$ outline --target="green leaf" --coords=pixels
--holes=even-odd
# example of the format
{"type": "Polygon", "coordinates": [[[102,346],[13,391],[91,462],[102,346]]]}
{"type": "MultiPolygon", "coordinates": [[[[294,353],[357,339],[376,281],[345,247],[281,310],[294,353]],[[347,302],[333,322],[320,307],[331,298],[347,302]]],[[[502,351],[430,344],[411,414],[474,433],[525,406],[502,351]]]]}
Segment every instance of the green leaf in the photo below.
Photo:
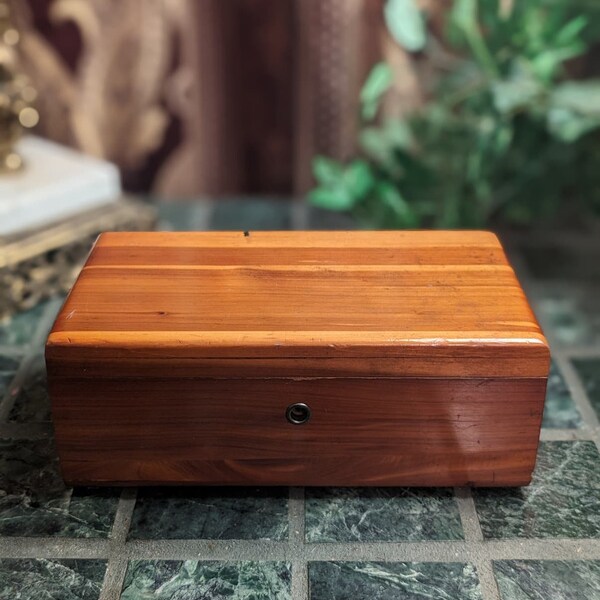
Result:
{"type": "Polygon", "coordinates": [[[415,227],[419,225],[419,218],[416,212],[414,211],[396,186],[388,182],[382,181],[377,186],[377,195],[384,204],[388,206],[399,220],[403,227],[415,227]]]}
{"type": "Polygon", "coordinates": [[[479,23],[478,0],[455,0],[452,10],[450,12],[450,21],[453,26],[461,32],[471,51],[474,58],[483,70],[490,76],[494,77],[498,76],[498,69],[493,56],[486,44],[479,23]]]}
{"type": "Polygon", "coordinates": [[[359,135],[359,143],[364,152],[374,161],[380,166],[396,172],[399,166],[395,157],[395,150],[400,149],[408,151],[414,146],[415,142],[410,127],[405,121],[397,119],[387,119],[381,127],[367,127],[362,130],[359,135]]]}
{"type": "Polygon", "coordinates": [[[384,62],[379,62],[371,70],[364,85],[360,93],[360,98],[363,102],[367,101],[378,100],[389,88],[393,80],[393,76],[391,68],[384,62]]]}
{"type": "Polygon", "coordinates": [[[355,200],[343,188],[335,189],[317,188],[309,192],[308,198],[312,205],[332,211],[348,211],[354,206],[355,200]]]}
{"type": "Polygon", "coordinates": [[[551,106],[566,109],[587,116],[600,116],[600,79],[583,81],[574,81],[566,82],[555,87],[551,95],[551,106]]]}
{"type": "Polygon", "coordinates": [[[341,183],[343,176],[343,166],[331,159],[318,155],[313,160],[313,171],[315,178],[320,185],[331,187],[335,187],[341,183]]]}
{"type": "Polygon", "coordinates": [[[379,107],[379,101],[371,101],[362,103],[361,116],[365,121],[369,121],[373,119],[376,115],[379,107]]]}
{"type": "Polygon", "coordinates": [[[414,145],[415,141],[410,127],[407,122],[399,119],[389,119],[384,124],[386,136],[390,143],[392,145],[396,148],[400,148],[406,150],[410,149],[414,145]]]}
{"type": "Polygon", "coordinates": [[[393,158],[391,149],[384,130],[378,127],[368,127],[359,132],[359,143],[361,148],[367,156],[380,165],[389,165],[393,158]]]}
{"type": "Polygon", "coordinates": [[[600,127],[600,116],[595,117],[582,115],[562,108],[551,108],[548,113],[547,119],[549,131],[556,137],[561,140],[568,143],[572,143],[576,141],[584,135],[600,127]]]}
{"type": "Polygon", "coordinates": [[[556,35],[555,42],[557,46],[570,44],[574,41],[578,41],[582,39],[580,35],[587,26],[590,20],[584,15],[579,15],[564,25],[556,35]]]}
{"type": "Polygon", "coordinates": [[[311,203],[322,208],[337,211],[344,211],[352,209],[356,203],[366,197],[374,184],[374,178],[369,165],[363,160],[354,160],[346,166],[341,165],[337,162],[322,156],[317,156],[312,163],[315,176],[321,185],[312,191],[308,196],[311,203]]]}
{"type": "Polygon", "coordinates": [[[385,22],[390,33],[397,43],[409,52],[415,52],[420,51],[426,46],[427,36],[425,22],[423,15],[416,4],[415,0],[387,0],[384,9],[385,22]]]}
{"type": "Polygon", "coordinates": [[[513,70],[511,78],[493,81],[491,88],[495,108],[501,113],[505,114],[526,108],[533,103],[536,103],[543,92],[543,88],[539,81],[528,70],[518,67],[513,70]]]}
{"type": "Polygon", "coordinates": [[[586,45],[582,42],[574,42],[569,46],[561,48],[551,48],[540,53],[530,61],[535,72],[539,78],[547,82],[552,81],[561,65],[568,60],[582,55],[587,50],[586,45]]]}
{"type": "Polygon", "coordinates": [[[514,136],[514,132],[511,124],[507,123],[503,123],[497,128],[493,142],[492,148],[496,156],[502,156],[509,148],[514,136]]]}
{"type": "Polygon", "coordinates": [[[369,165],[364,160],[355,160],[348,165],[344,171],[343,182],[345,192],[355,200],[363,199],[371,190],[374,183],[374,178],[369,165]]]}
{"type": "Polygon", "coordinates": [[[385,62],[380,62],[373,67],[367,79],[360,92],[360,99],[362,106],[361,112],[364,119],[372,119],[375,115],[379,106],[380,99],[391,86],[393,79],[393,75],[389,66],[385,62]]]}
{"type": "Polygon", "coordinates": [[[559,139],[566,142],[573,142],[587,133],[600,127],[600,80],[578,81],[567,82],[555,87],[550,97],[550,106],[547,119],[549,131],[559,139]]]}
{"type": "Polygon", "coordinates": [[[453,24],[464,32],[474,32],[478,30],[478,19],[477,0],[455,0],[453,7],[450,13],[450,17],[453,24]]]}

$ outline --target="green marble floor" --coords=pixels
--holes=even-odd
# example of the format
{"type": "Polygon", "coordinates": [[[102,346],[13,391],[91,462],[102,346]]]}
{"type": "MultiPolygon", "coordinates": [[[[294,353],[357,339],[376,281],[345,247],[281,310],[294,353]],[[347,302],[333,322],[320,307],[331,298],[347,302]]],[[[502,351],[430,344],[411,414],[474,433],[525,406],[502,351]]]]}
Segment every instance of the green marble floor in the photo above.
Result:
{"type": "MultiPolygon", "coordinates": [[[[122,489],[66,488],[60,478],[52,436],[43,357],[44,340],[62,300],[56,298],[0,324],[0,600],[135,600],[266,599],[299,600],[424,599],[457,600],[600,600],[600,235],[517,235],[505,236],[510,254],[552,345],[553,358],[536,471],[531,486],[519,489],[402,489],[166,488],[122,489]]],[[[164,229],[332,229],[350,227],[347,221],[300,206],[258,200],[161,206],[164,229]]]]}

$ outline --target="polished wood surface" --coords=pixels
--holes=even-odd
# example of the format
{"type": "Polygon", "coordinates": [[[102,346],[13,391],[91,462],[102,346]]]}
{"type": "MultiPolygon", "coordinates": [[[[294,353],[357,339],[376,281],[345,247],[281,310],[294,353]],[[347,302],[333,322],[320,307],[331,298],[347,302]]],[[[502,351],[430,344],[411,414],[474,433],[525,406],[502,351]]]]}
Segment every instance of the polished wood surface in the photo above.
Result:
{"type": "Polygon", "coordinates": [[[66,480],[82,483],[169,483],[335,485],[516,485],[528,482],[535,460],[549,361],[548,346],[496,236],[485,232],[231,232],[227,233],[113,233],[101,236],[49,335],[46,354],[58,447],[66,480]],[[285,419],[285,408],[293,402],[307,402],[313,411],[309,423],[294,426],[285,419]]]}
{"type": "Polygon", "coordinates": [[[176,483],[316,485],[503,485],[528,483],[535,458],[545,384],[543,379],[350,379],[221,380],[155,379],[55,380],[52,387],[56,433],[65,476],[74,483],[176,483]],[[313,412],[307,424],[289,424],[284,416],[287,405],[297,402],[306,402],[313,412]]]}

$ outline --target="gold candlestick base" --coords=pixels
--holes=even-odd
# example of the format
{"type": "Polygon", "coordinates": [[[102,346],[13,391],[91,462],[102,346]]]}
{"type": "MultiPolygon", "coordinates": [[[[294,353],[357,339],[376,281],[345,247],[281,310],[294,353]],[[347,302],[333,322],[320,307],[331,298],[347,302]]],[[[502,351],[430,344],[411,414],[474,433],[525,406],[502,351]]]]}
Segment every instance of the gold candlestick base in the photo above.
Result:
{"type": "Polygon", "coordinates": [[[34,127],[38,123],[39,117],[38,113],[32,105],[37,95],[35,90],[30,84],[28,78],[17,72],[16,48],[19,41],[19,34],[12,24],[10,17],[10,8],[6,0],[0,0],[0,173],[14,172],[23,167],[23,161],[13,148],[25,129],[34,127]]]}
{"type": "Polygon", "coordinates": [[[18,311],[30,309],[41,301],[53,296],[67,293],[78,274],[98,234],[105,231],[134,230],[153,230],[157,219],[156,210],[147,204],[128,198],[101,206],[43,226],[8,236],[0,236],[0,321],[18,311]]]}
{"type": "Polygon", "coordinates": [[[22,158],[18,153],[14,152],[10,152],[6,154],[0,155],[0,173],[6,174],[7,173],[11,173],[19,171],[23,166],[24,162],[22,158]]]}

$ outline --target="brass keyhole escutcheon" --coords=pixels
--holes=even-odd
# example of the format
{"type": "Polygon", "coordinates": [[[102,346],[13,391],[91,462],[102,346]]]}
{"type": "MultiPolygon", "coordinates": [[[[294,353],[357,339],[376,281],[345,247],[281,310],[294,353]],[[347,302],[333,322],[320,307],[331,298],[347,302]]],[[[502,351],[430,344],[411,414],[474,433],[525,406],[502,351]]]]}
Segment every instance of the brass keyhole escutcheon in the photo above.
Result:
{"type": "Polygon", "coordinates": [[[288,406],[286,410],[286,417],[289,422],[293,424],[302,424],[306,423],[310,419],[311,413],[309,406],[303,403],[295,403],[288,406]]]}

